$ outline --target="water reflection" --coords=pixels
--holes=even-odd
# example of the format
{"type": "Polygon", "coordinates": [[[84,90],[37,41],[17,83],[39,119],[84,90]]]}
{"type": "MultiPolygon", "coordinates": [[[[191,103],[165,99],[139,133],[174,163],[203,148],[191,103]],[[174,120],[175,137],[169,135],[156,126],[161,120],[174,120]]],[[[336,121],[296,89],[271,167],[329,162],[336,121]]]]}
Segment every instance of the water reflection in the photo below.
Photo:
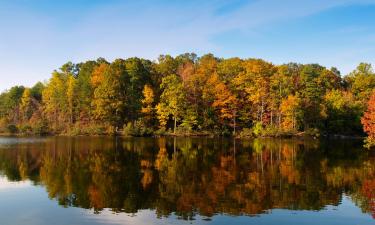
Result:
{"type": "Polygon", "coordinates": [[[345,141],[326,142],[291,140],[278,140],[270,139],[247,141],[237,141],[222,139],[161,138],[157,139],[147,138],[126,139],[114,138],[85,138],[51,138],[41,142],[24,142],[5,148],[0,148],[0,169],[9,181],[28,181],[45,187],[50,198],[55,200],[64,207],[77,207],[93,210],[98,214],[109,208],[112,212],[136,213],[144,209],[154,210],[159,218],[175,214],[181,219],[193,219],[198,216],[208,218],[218,214],[252,216],[268,212],[272,209],[321,210],[329,205],[338,206],[344,195],[351,199],[363,212],[372,214],[375,219],[375,159],[369,152],[362,149],[360,143],[345,141]]]}

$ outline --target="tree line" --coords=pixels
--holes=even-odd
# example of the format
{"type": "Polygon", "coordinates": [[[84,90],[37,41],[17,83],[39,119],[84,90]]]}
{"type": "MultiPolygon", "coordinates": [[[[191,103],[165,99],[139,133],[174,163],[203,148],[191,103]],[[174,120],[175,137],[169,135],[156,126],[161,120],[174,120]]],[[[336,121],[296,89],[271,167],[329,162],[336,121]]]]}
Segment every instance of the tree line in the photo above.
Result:
{"type": "Polygon", "coordinates": [[[276,65],[261,59],[218,58],[211,54],[207,54],[200,57],[193,53],[188,53],[177,56],[162,55],[155,61],[134,57],[125,59],[116,59],[112,63],[102,58],[75,64],[70,61],[54,72],[49,80],[29,88],[17,86],[11,88],[0,95],[0,128],[2,132],[13,132],[47,134],[122,134],[135,136],[171,134],[203,134],[249,136],[268,136],[291,135],[301,132],[317,136],[333,134],[362,135],[364,131],[360,120],[367,108],[367,104],[375,87],[375,74],[370,64],[360,63],[357,68],[346,76],[342,76],[336,68],[327,68],[318,64],[304,64],[292,63],[276,65]]]}

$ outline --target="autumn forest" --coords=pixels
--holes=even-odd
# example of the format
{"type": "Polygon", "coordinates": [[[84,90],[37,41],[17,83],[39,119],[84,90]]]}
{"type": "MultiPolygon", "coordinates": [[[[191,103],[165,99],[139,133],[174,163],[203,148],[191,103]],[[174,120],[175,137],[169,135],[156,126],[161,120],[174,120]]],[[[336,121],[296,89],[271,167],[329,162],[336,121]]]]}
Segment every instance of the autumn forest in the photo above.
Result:
{"type": "Polygon", "coordinates": [[[36,134],[93,135],[112,134],[129,136],[176,135],[208,135],[246,137],[307,135],[314,137],[336,135],[363,136],[368,133],[367,143],[369,147],[375,140],[375,127],[373,123],[375,116],[375,74],[370,64],[362,63],[351,73],[343,76],[337,68],[326,68],[317,64],[304,64],[292,63],[276,65],[261,59],[218,58],[211,54],[204,55],[200,57],[193,53],[188,53],[177,56],[162,55],[155,61],[138,58],[117,59],[110,63],[102,58],[75,64],[69,62],[52,72],[51,78],[32,87],[15,86],[3,92],[0,96],[0,134],[36,134]]]}

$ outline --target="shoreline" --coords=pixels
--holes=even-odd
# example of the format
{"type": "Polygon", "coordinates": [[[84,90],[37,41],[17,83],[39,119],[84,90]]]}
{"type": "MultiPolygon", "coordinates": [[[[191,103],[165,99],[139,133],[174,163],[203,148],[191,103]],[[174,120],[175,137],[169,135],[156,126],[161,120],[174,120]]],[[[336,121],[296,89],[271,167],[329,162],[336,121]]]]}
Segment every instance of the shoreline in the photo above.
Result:
{"type": "Polygon", "coordinates": [[[139,136],[129,136],[120,134],[114,135],[107,134],[97,135],[84,134],[82,135],[57,134],[48,134],[44,135],[30,134],[25,134],[19,133],[15,134],[7,133],[0,133],[0,137],[12,137],[16,138],[33,137],[113,137],[134,138],[149,137],[153,138],[168,137],[177,137],[182,138],[180,137],[191,138],[200,138],[198,137],[207,138],[215,138],[219,137],[232,138],[239,140],[260,139],[317,139],[315,140],[322,139],[351,139],[355,140],[367,138],[365,136],[353,135],[332,134],[326,135],[322,135],[318,137],[301,133],[291,135],[269,136],[261,136],[255,137],[257,136],[250,137],[230,136],[210,134],[206,133],[186,134],[167,134],[161,135],[139,136]]]}

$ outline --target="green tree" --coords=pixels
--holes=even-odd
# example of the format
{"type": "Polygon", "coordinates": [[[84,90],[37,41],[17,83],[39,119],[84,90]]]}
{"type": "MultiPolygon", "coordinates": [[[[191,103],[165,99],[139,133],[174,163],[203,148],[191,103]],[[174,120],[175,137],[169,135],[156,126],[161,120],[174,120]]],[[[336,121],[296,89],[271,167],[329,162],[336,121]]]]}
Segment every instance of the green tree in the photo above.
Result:
{"type": "Polygon", "coordinates": [[[35,84],[30,90],[32,97],[39,102],[43,101],[42,100],[42,94],[43,90],[45,87],[43,83],[39,82],[35,84]]]}
{"type": "Polygon", "coordinates": [[[124,122],[123,120],[126,100],[124,95],[123,82],[126,75],[125,67],[122,61],[118,60],[113,63],[108,67],[105,68],[101,75],[102,76],[101,81],[98,85],[94,92],[94,97],[92,101],[92,105],[94,110],[93,113],[95,119],[108,124],[115,128],[116,131],[124,122]]]}
{"type": "Polygon", "coordinates": [[[8,118],[11,123],[15,123],[19,122],[20,117],[19,112],[19,104],[21,100],[21,98],[25,89],[25,87],[21,86],[14,86],[7,91],[1,94],[0,97],[0,118],[8,118]]]}
{"type": "Polygon", "coordinates": [[[76,82],[76,87],[77,107],[76,105],[77,111],[77,116],[80,122],[85,123],[89,123],[91,116],[91,101],[93,97],[93,92],[94,90],[91,81],[92,74],[94,70],[99,64],[97,61],[88,61],[78,64],[78,72],[76,82]]]}
{"type": "Polygon", "coordinates": [[[351,92],[334,89],[329,91],[328,90],[324,98],[324,102],[326,109],[327,117],[325,123],[325,128],[328,133],[332,133],[339,134],[337,133],[348,134],[357,134],[361,132],[360,118],[362,114],[361,105],[360,101],[356,101],[354,96],[351,92]]]}
{"type": "Polygon", "coordinates": [[[347,76],[346,75],[345,79],[348,84],[351,91],[356,97],[356,98],[362,102],[364,106],[365,106],[367,102],[371,95],[372,91],[375,87],[375,73],[373,72],[372,65],[370,64],[364,63],[360,63],[356,69],[347,76]]]}
{"type": "Polygon", "coordinates": [[[123,61],[126,69],[126,74],[125,79],[123,85],[124,90],[125,88],[125,93],[127,102],[126,107],[126,119],[131,122],[134,122],[139,116],[142,107],[142,103],[141,101],[143,97],[143,88],[145,84],[150,83],[150,74],[145,67],[141,59],[137,58],[130,58],[123,61]]]}
{"type": "Polygon", "coordinates": [[[159,118],[160,124],[166,124],[166,117],[172,116],[174,123],[174,133],[176,132],[177,122],[182,119],[184,113],[186,102],[185,94],[183,85],[181,79],[176,75],[169,75],[162,79],[161,88],[163,91],[160,97],[160,102],[156,107],[159,118]]]}
{"type": "Polygon", "coordinates": [[[326,118],[321,104],[324,93],[323,86],[318,84],[318,79],[320,75],[324,68],[319,65],[315,64],[310,64],[308,65],[304,65],[300,73],[300,76],[302,80],[302,87],[300,90],[301,97],[303,110],[303,128],[306,130],[310,128],[321,128],[322,124],[321,121],[326,118]]]}

